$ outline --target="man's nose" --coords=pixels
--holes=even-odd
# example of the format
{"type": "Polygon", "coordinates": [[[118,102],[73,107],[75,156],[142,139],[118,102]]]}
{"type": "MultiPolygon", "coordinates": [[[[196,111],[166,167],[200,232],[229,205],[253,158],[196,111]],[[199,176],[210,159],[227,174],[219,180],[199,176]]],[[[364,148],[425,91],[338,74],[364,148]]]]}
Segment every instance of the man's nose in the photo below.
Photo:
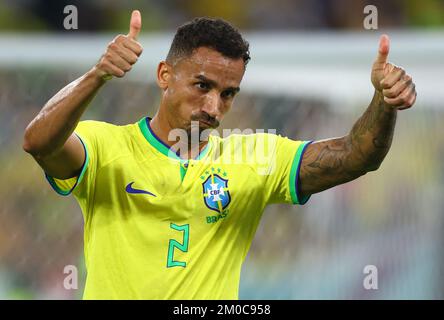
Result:
{"type": "Polygon", "coordinates": [[[210,92],[206,95],[205,100],[205,102],[203,106],[202,111],[206,112],[209,115],[214,118],[218,118],[220,114],[220,112],[222,105],[221,106],[222,102],[220,95],[216,92],[210,92]]]}

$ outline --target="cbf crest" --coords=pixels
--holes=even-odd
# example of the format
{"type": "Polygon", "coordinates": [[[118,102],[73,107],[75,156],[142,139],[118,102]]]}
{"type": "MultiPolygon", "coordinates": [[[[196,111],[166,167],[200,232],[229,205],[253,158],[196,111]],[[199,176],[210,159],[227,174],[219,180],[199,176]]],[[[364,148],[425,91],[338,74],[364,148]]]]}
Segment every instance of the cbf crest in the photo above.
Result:
{"type": "Polygon", "coordinates": [[[201,177],[203,181],[202,185],[203,189],[203,196],[205,204],[208,208],[215,211],[220,214],[226,213],[226,209],[231,202],[231,198],[228,186],[228,180],[227,173],[220,169],[211,168],[211,170],[207,170],[201,177]]]}

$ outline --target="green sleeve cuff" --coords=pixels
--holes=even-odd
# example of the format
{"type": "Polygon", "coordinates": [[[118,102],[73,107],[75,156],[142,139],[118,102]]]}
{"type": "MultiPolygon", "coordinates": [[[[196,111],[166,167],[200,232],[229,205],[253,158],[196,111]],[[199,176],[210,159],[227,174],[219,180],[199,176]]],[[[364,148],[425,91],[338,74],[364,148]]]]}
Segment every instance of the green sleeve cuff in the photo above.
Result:
{"type": "Polygon", "coordinates": [[[76,134],[79,139],[81,142],[84,149],[85,155],[85,159],[81,169],[81,171],[72,187],[69,189],[63,189],[57,184],[56,180],[45,172],[45,176],[47,180],[51,186],[59,195],[66,196],[70,195],[75,188],[82,180],[89,162],[89,157],[88,152],[86,146],[84,142],[80,137],[80,136],[76,134]]]}
{"type": "Polygon", "coordinates": [[[298,204],[302,205],[306,203],[309,199],[311,195],[306,196],[301,199],[300,188],[300,184],[299,177],[301,164],[303,155],[307,147],[313,141],[303,141],[299,146],[296,152],[292,165],[290,173],[290,177],[289,182],[291,199],[293,204],[298,204]]]}

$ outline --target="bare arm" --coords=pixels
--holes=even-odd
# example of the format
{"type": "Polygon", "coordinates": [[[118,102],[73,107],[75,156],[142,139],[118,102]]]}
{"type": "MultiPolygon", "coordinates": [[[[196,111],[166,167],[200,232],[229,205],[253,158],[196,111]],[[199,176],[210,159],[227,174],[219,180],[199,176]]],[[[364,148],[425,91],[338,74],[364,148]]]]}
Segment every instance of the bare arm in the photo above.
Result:
{"type": "Polygon", "coordinates": [[[388,38],[381,40],[378,57],[373,66],[372,75],[372,82],[375,88],[375,94],[368,108],[355,124],[349,134],[343,137],[324,140],[315,142],[308,146],[302,160],[300,172],[301,194],[304,196],[315,193],[352,180],[370,171],[378,169],[390,148],[393,137],[397,114],[398,110],[409,108],[415,102],[416,96],[415,86],[410,76],[405,74],[404,70],[386,62],[388,51],[388,38]]]}
{"type": "Polygon", "coordinates": [[[96,70],[93,69],[84,75],[66,86],[50,99],[39,113],[26,128],[24,139],[23,149],[32,155],[39,164],[48,174],[61,179],[72,177],[77,175],[83,163],[85,156],[83,147],[77,136],[72,134],[81,116],[96,93],[105,81],[98,74],[96,70]]]}
{"type": "Polygon", "coordinates": [[[66,86],[50,99],[39,113],[26,128],[24,138],[23,149],[32,155],[39,164],[47,173],[56,178],[65,179],[78,175],[85,158],[85,152],[79,139],[73,132],[86,108],[104,83],[113,76],[122,77],[129,71],[142,52],[142,48],[136,39],[141,27],[141,20],[139,11],[134,11],[130,23],[130,31],[128,35],[119,35],[109,44],[105,53],[94,67],[84,75],[66,86]]]}
{"type": "Polygon", "coordinates": [[[376,170],[379,166],[390,148],[396,120],[397,111],[385,107],[382,96],[379,92],[375,92],[373,99],[368,108],[361,118],[357,121],[348,135],[341,137],[315,142],[308,146],[303,158],[300,172],[301,186],[301,193],[304,195],[312,194],[355,179],[369,171],[376,170]]]}

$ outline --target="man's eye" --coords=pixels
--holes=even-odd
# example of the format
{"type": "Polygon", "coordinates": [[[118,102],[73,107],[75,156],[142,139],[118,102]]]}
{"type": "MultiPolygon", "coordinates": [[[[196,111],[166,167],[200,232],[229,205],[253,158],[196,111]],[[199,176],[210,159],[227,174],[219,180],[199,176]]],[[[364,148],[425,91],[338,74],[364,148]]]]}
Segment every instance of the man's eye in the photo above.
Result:
{"type": "Polygon", "coordinates": [[[209,89],[209,85],[203,82],[198,82],[197,84],[196,82],[196,86],[200,89],[204,89],[205,90],[209,89]]]}
{"type": "Polygon", "coordinates": [[[223,93],[221,94],[223,98],[230,98],[234,97],[235,93],[234,91],[223,91],[225,92],[221,92],[223,93]]]}

